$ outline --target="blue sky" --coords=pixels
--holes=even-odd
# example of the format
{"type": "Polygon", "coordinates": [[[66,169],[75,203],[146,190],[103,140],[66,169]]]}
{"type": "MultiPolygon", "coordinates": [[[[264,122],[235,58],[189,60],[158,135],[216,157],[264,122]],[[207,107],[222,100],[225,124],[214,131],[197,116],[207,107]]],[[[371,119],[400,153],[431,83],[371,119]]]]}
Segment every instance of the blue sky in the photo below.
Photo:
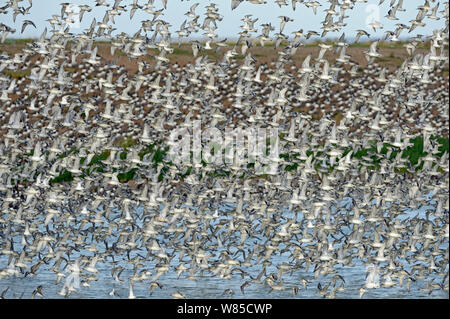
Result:
{"type": "MultiPolygon", "coordinates": [[[[267,4],[257,5],[246,2],[241,3],[237,9],[231,11],[231,0],[217,0],[216,4],[223,19],[218,25],[216,32],[220,38],[236,38],[242,24],[241,19],[247,14],[252,14],[252,18],[259,18],[255,26],[260,34],[261,24],[270,22],[276,29],[271,34],[278,32],[280,23],[279,16],[285,15],[295,20],[287,23],[283,33],[289,35],[293,32],[301,29],[305,31],[314,30],[321,33],[321,22],[327,14],[323,11],[329,7],[329,2],[319,0],[322,6],[317,9],[318,14],[314,15],[312,9],[298,3],[296,11],[292,10],[290,0],[288,1],[289,6],[280,8],[273,0],[267,0],[267,4]]],[[[357,29],[363,29],[371,33],[371,38],[382,37],[386,30],[394,30],[396,22],[411,25],[409,21],[415,18],[417,13],[416,8],[425,2],[421,0],[406,0],[403,5],[406,11],[397,13],[398,21],[392,21],[386,18],[391,0],[385,0],[382,5],[378,6],[379,0],[370,0],[365,3],[356,3],[354,9],[345,13],[350,17],[345,20],[347,24],[341,32],[330,33],[326,36],[333,38],[338,38],[344,30],[347,39],[353,38],[357,29]],[[365,22],[376,16],[378,10],[379,20],[384,27],[375,33],[365,22]]],[[[51,18],[52,14],[60,14],[62,1],[48,0],[33,0],[33,5],[28,16],[18,15],[14,24],[12,14],[0,15],[0,22],[15,28],[17,32],[9,37],[20,38],[38,37],[46,27],[50,28],[50,24],[46,20],[51,18]],[[24,19],[32,20],[36,25],[38,29],[28,26],[23,34],[19,34],[24,19]]],[[[200,0],[194,1],[168,0],[167,8],[160,18],[172,24],[171,32],[178,30],[182,22],[189,18],[184,15],[194,3],[200,3],[196,10],[200,17],[199,22],[203,23],[205,8],[211,1],[200,0]]],[[[117,30],[114,34],[118,32],[125,32],[131,35],[138,31],[141,21],[153,18],[150,14],[138,10],[130,22],[129,11],[117,17],[114,26],[117,30]]],[[[86,12],[79,28],[71,28],[71,33],[79,33],[89,26],[94,17],[101,22],[105,12],[105,7],[95,7],[93,0],[67,0],[74,4],[87,4],[93,7],[92,12],[86,12]]],[[[433,30],[442,28],[445,20],[438,14],[441,18],[438,22],[425,17],[426,27],[419,27],[410,34],[403,30],[402,36],[421,34],[426,35],[431,35],[433,30]]],[[[162,8],[162,0],[154,0],[156,10],[162,8]]],[[[121,5],[131,4],[133,0],[123,0],[121,5]]],[[[202,38],[203,30],[193,36],[202,38]]],[[[148,0],[139,0],[138,4],[144,5],[148,0]]],[[[24,0],[21,5],[28,6],[28,1],[24,0]]],[[[442,3],[438,11],[443,9],[442,3]]],[[[177,35],[173,34],[174,39],[177,39],[177,35]]],[[[106,1],[112,4],[113,0],[106,1]]]]}

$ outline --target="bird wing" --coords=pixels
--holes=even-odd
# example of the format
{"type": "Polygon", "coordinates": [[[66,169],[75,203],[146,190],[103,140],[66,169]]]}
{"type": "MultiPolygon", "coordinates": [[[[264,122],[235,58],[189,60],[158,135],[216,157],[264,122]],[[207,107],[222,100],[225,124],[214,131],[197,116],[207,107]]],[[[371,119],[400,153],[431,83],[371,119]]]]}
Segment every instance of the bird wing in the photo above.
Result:
{"type": "Polygon", "coordinates": [[[232,0],[231,5],[231,9],[233,10],[237,8],[242,1],[243,0],[232,0]]]}

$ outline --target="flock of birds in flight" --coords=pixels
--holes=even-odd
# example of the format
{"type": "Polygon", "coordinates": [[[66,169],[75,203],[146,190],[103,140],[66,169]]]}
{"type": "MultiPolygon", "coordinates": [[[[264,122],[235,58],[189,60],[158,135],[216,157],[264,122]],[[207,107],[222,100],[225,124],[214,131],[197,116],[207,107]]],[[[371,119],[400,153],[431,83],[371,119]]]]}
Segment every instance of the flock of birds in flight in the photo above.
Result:
{"type": "MultiPolygon", "coordinates": [[[[168,22],[162,20],[169,1],[149,0],[145,3],[97,0],[95,6],[106,10],[102,22],[95,19],[82,34],[70,34],[69,3],[61,3],[61,13],[47,20],[51,28],[16,55],[0,54],[0,258],[0,279],[38,277],[43,267],[54,273],[60,296],[68,296],[98,280],[99,269],[110,269],[113,282],[127,284],[128,298],[136,298],[133,288],[136,282],[147,282],[150,296],[156,288],[165,290],[164,275],[174,271],[179,279],[201,281],[206,275],[229,279],[241,276],[240,290],[225,289],[224,295],[242,297],[249,285],[265,285],[272,291],[288,291],[298,298],[304,290],[316,289],[319,297],[336,298],[349,288],[342,270],[359,264],[367,266],[367,278],[358,288],[360,297],[378,287],[417,288],[430,295],[436,290],[448,291],[449,185],[448,153],[443,151],[436,137],[448,137],[448,36],[449,2],[426,1],[417,7],[417,17],[385,33],[385,41],[398,42],[400,36],[426,25],[427,19],[442,21],[443,27],[426,36],[417,35],[403,44],[408,55],[394,71],[378,65],[380,41],[373,40],[365,53],[367,66],[353,62],[343,30],[350,11],[365,0],[334,0],[327,2],[292,0],[292,9],[303,14],[327,12],[320,31],[299,29],[290,37],[282,31],[296,19],[281,15],[279,29],[269,23],[261,24],[260,33],[252,14],[245,15],[237,43],[219,40],[216,31],[223,17],[214,3],[208,3],[203,20],[196,12],[199,3],[192,5],[177,33],[179,43],[190,41],[194,62],[181,66],[168,58],[176,46],[168,22]],[[167,141],[172,130],[181,127],[190,128],[194,120],[200,120],[205,127],[227,128],[274,127],[280,132],[278,170],[258,174],[256,167],[219,164],[176,164],[167,159],[167,141]],[[139,66],[134,75],[113,61],[105,62],[97,53],[96,38],[109,40],[112,57],[122,52],[139,66]],[[318,56],[309,54],[298,68],[292,61],[309,39],[337,32],[342,34],[335,42],[321,42],[318,56]],[[132,36],[122,33],[114,34],[115,17],[127,13],[140,30],[132,36]],[[275,62],[260,65],[250,48],[274,43],[275,62]],[[423,155],[417,162],[404,155],[418,137],[423,139],[423,155]],[[138,22],[133,19],[137,10],[153,18],[138,22]],[[206,52],[224,52],[223,59],[213,61],[206,52]],[[425,215],[404,212],[429,205],[425,215]],[[284,282],[287,273],[298,275],[298,283],[284,282]],[[17,72],[29,70],[25,77],[15,78],[5,71],[17,72]],[[189,39],[202,31],[206,42],[189,39]],[[77,274],[81,287],[67,277],[77,274]],[[151,65],[141,57],[149,55],[155,60],[151,65]],[[332,60],[325,57],[334,51],[338,58],[332,60]],[[129,278],[119,277],[128,268],[129,278]],[[343,116],[338,120],[332,117],[339,112],[343,116]],[[282,255],[287,261],[275,262],[282,255]]],[[[0,15],[29,15],[33,1],[9,0],[0,10],[0,15]]],[[[401,21],[403,0],[392,0],[386,18],[401,21]]],[[[20,297],[44,297],[54,284],[49,282],[20,297]]],[[[14,27],[0,23],[1,41],[18,32],[14,27]]],[[[82,5],[76,19],[87,19],[93,7],[82,5]]],[[[369,31],[356,30],[355,42],[371,39],[369,31]]],[[[24,20],[20,31],[37,27],[33,21],[24,20]]],[[[2,298],[14,298],[9,286],[1,294],[2,298]]],[[[190,298],[183,290],[171,294],[175,298],[190,298]]],[[[375,31],[383,27],[377,20],[369,26],[375,31]]],[[[231,0],[233,10],[245,1],[231,0]]],[[[286,0],[275,0],[280,7],[290,5],[286,0]]],[[[267,0],[248,0],[252,4],[266,4],[267,0]]],[[[109,295],[118,296],[114,288],[109,295]]]]}

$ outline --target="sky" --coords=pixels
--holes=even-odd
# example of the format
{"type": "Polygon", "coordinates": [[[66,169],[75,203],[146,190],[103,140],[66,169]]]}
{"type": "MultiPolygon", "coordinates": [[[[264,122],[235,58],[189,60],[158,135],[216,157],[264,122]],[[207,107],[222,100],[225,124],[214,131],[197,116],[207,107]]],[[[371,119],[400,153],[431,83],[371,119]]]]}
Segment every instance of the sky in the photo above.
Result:
{"type": "MultiPolygon", "coordinates": [[[[287,16],[295,20],[286,24],[283,34],[292,36],[292,32],[302,29],[306,31],[313,30],[321,33],[321,24],[326,14],[324,10],[329,8],[329,2],[321,0],[317,1],[322,5],[316,9],[318,14],[314,15],[313,10],[297,2],[296,12],[292,10],[291,1],[288,0],[289,6],[280,7],[271,0],[267,0],[268,3],[259,5],[248,2],[242,2],[236,10],[231,10],[231,0],[215,0],[216,5],[219,9],[219,13],[223,16],[223,20],[217,24],[218,28],[215,32],[219,35],[219,39],[227,38],[234,39],[238,37],[242,23],[241,19],[248,14],[259,19],[254,26],[259,30],[254,36],[260,35],[261,29],[261,24],[270,22],[276,29],[271,32],[272,36],[279,31],[281,16],[287,16]]],[[[346,15],[350,16],[344,21],[348,24],[341,31],[327,34],[328,38],[338,38],[344,31],[347,39],[352,39],[355,35],[357,29],[363,29],[371,34],[371,39],[383,37],[386,30],[394,31],[396,23],[402,23],[408,26],[412,25],[409,21],[415,18],[417,14],[417,7],[423,4],[425,0],[408,0],[403,2],[404,12],[397,12],[398,21],[393,21],[386,18],[391,0],[385,0],[383,4],[379,6],[380,0],[367,0],[366,4],[362,2],[356,3],[353,10],[347,10],[346,15]],[[377,20],[385,27],[374,32],[367,24],[374,20],[377,20]]],[[[16,29],[16,33],[9,36],[9,38],[38,38],[46,26],[50,30],[50,23],[45,20],[52,18],[53,14],[60,14],[63,1],[51,0],[33,0],[33,6],[27,16],[18,15],[14,24],[12,17],[11,8],[7,15],[0,13],[0,22],[16,29]],[[25,19],[33,21],[37,28],[28,25],[23,34],[20,34],[22,24],[25,19]]],[[[195,12],[200,15],[200,24],[204,19],[205,8],[211,1],[200,0],[194,1],[168,0],[167,8],[160,18],[171,24],[170,30],[175,41],[178,37],[174,32],[178,30],[183,21],[189,18],[184,15],[194,3],[200,3],[195,12]]],[[[124,32],[132,35],[140,29],[140,21],[151,19],[151,14],[138,10],[131,21],[128,11],[116,17],[114,26],[117,30],[112,35],[124,32]]],[[[86,12],[80,25],[71,27],[70,32],[77,34],[89,27],[94,17],[101,22],[105,13],[106,7],[95,7],[94,0],[66,0],[75,5],[87,4],[93,8],[91,12],[86,12]]],[[[424,19],[426,27],[418,27],[413,32],[403,31],[400,38],[420,34],[427,36],[432,34],[433,30],[443,28],[445,22],[440,13],[437,13],[441,20],[424,19]]],[[[163,8],[162,0],[154,0],[155,9],[163,8]]],[[[204,38],[202,29],[192,36],[196,38],[204,38]]],[[[133,0],[122,0],[121,5],[130,5],[133,0]]],[[[28,7],[28,0],[22,0],[21,6],[28,7]]],[[[145,5],[149,0],[139,0],[138,4],[145,5]]],[[[0,0],[0,6],[4,6],[5,0],[0,0]]],[[[438,11],[444,10],[442,2],[438,11]]],[[[107,2],[113,4],[115,0],[107,0],[107,2]]]]}

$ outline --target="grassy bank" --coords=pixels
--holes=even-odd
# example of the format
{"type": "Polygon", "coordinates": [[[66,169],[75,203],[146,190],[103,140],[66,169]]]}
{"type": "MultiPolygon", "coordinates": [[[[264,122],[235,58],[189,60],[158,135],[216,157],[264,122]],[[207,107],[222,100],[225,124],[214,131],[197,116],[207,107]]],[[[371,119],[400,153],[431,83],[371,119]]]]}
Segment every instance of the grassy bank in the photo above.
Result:
{"type": "MultiPolygon", "coordinates": [[[[82,179],[88,176],[94,176],[94,174],[107,172],[118,173],[117,177],[122,184],[139,177],[139,168],[145,168],[162,166],[157,180],[162,181],[170,167],[174,165],[168,158],[169,147],[163,145],[161,141],[143,146],[138,149],[138,155],[141,162],[146,155],[150,161],[146,164],[137,164],[133,167],[128,166],[125,161],[130,153],[130,147],[136,146],[136,140],[128,139],[118,142],[120,159],[124,164],[119,168],[110,168],[104,163],[110,155],[111,150],[105,150],[93,156],[89,163],[85,165],[86,157],[80,157],[81,173],[78,177],[82,179]]],[[[424,164],[423,158],[429,154],[424,151],[423,137],[419,136],[410,140],[410,145],[404,149],[400,149],[388,143],[384,143],[379,152],[375,141],[371,142],[372,147],[355,150],[351,147],[340,147],[341,155],[336,161],[344,157],[352,150],[351,159],[358,161],[358,167],[366,166],[366,170],[380,170],[382,160],[393,164],[400,152],[400,158],[406,159],[405,165],[393,168],[399,174],[409,173],[413,174],[421,170],[424,164]]],[[[330,165],[330,157],[319,146],[306,152],[308,157],[312,155],[312,163],[316,163],[314,168],[317,172],[326,173],[332,173],[338,164],[330,165]],[[326,166],[321,165],[326,162],[326,166]]],[[[279,166],[286,171],[296,171],[300,164],[306,161],[299,158],[300,154],[296,153],[283,153],[279,156],[285,161],[279,166]]],[[[438,149],[439,153],[432,155],[435,160],[432,164],[433,168],[445,152],[449,153],[449,138],[433,136],[429,138],[439,144],[438,149]]],[[[65,168],[54,178],[50,180],[50,185],[74,181],[74,175],[65,168]]],[[[214,167],[206,173],[209,177],[229,176],[233,171],[226,165],[222,167],[214,167]]],[[[57,156],[61,158],[78,153],[77,149],[72,149],[57,156]]],[[[189,166],[184,173],[179,173],[178,177],[182,180],[192,173],[189,166]]],[[[252,168],[255,164],[248,164],[245,173],[241,177],[249,176],[252,168]]],[[[204,167],[208,166],[207,162],[202,162],[204,167]]],[[[32,157],[32,152],[26,155],[32,157]]],[[[442,168],[437,171],[443,173],[442,168]]],[[[147,176],[140,176],[147,179],[147,176]]]]}

